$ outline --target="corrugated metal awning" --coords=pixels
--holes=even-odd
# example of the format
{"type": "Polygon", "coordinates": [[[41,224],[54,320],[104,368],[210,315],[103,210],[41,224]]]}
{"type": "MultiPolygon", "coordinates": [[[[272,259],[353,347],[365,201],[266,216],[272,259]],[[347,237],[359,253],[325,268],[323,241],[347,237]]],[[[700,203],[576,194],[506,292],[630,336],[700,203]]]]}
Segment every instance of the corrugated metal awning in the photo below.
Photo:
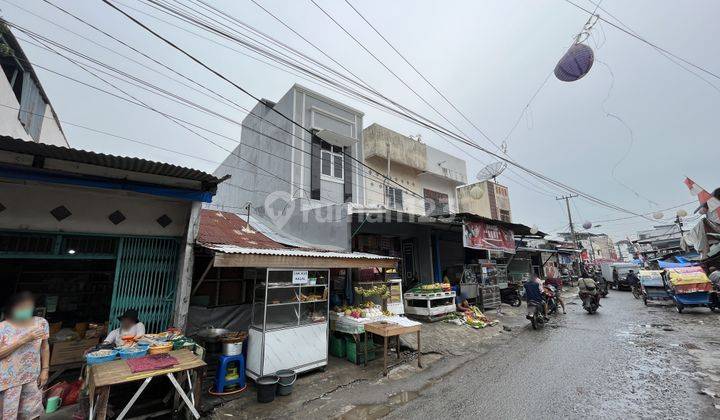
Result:
{"type": "Polygon", "coordinates": [[[205,248],[216,251],[214,263],[215,267],[259,267],[282,268],[368,268],[372,267],[389,268],[395,268],[397,263],[396,258],[358,252],[341,252],[289,249],[246,248],[233,245],[215,244],[199,244],[205,248]]]}

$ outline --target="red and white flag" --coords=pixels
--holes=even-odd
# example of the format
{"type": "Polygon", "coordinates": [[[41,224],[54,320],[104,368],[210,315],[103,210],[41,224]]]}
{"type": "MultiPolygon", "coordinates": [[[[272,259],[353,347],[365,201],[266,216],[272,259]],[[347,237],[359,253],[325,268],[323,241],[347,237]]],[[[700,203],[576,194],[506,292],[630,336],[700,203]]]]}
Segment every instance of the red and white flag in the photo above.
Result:
{"type": "Polygon", "coordinates": [[[720,219],[720,201],[697,184],[689,178],[686,178],[684,182],[689,189],[692,194],[698,197],[700,204],[708,204],[708,213],[715,212],[716,216],[720,219]]]}

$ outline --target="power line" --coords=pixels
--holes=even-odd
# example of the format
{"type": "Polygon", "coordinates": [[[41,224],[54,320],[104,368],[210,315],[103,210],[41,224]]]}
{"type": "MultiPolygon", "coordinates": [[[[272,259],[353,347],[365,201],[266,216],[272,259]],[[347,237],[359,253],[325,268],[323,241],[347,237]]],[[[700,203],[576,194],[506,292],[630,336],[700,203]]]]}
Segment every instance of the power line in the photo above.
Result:
{"type": "MultiPolygon", "coordinates": [[[[621,27],[610,21],[598,15],[597,18],[613,27],[630,36],[652,47],[669,55],[678,60],[679,60],[688,65],[719,80],[720,80],[720,75],[713,72],[691,62],[681,57],[634,33],[621,27]]],[[[590,14],[593,15],[594,13],[587,9],[569,0],[563,0],[565,1],[573,6],[590,14]]]]}
{"type": "MultiPolygon", "coordinates": [[[[503,157],[497,155],[490,151],[485,149],[473,143],[471,145],[479,150],[488,153],[505,161],[545,181],[573,192],[580,191],[552,179],[503,157]]],[[[632,214],[633,213],[620,207],[594,197],[586,193],[580,192],[583,197],[597,204],[632,214]]],[[[448,135],[464,143],[464,139],[450,132],[445,131],[434,126],[429,125],[423,121],[416,120],[418,123],[431,129],[448,135]]],[[[104,2],[108,4],[130,18],[130,16],[120,10],[106,0],[104,2]]],[[[169,44],[176,48],[180,48],[170,42],[169,44]]],[[[191,54],[185,53],[191,57],[191,54]]],[[[288,118],[286,115],[284,118],[288,118]]]]}
{"type": "MultiPolygon", "coordinates": [[[[142,28],[167,44],[210,72],[252,98],[259,103],[263,103],[259,97],[257,97],[247,90],[191,54],[168,39],[164,37],[121,9],[114,5],[108,0],[103,0],[104,3],[116,10],[142,28]]],[[[313,136],[313,133],[302,125],[296,122],[291,118],[279,111],[273,107],[268,107],[268,109],[287,121],[313,136]]],[[[385,180],[390,182],[413,195],[423,198],[413,191],[406,188],[397,182],[387,177],[383,176],[385,180]]],[[[347,153],[346,156],[367,168],[371,169],[361,161],[347,153]]]]}

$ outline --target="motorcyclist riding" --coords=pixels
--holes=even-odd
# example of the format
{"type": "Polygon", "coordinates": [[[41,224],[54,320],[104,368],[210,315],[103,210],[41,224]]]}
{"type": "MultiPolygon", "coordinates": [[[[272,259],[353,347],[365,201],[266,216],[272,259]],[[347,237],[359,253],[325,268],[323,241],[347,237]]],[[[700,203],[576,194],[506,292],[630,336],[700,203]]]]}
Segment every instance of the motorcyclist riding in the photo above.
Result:
{"type": "Polygon", "coordinates": [[[600,306],[600,294],[598,289],[597,284],[594,279],[590,278],[582,278],[578,281],[579,291],[579,296],[583,302],[583,307],[590,312],[594,312],[594,308],[592,311],[592,305],[595,305],[595,309],[600,306]]]}
{"type": "Polygon", "coordinates": [[[524,284],[526,300],[527,300],[527,313],[526,318],[529,319],[534,315],[535,306],[541,305],[543,309],[543,315],[546,320],[547,318],[547,306],[543,297],[542,286],[542,282],[537,275],[534,275],[532,280],[524,284]]]}

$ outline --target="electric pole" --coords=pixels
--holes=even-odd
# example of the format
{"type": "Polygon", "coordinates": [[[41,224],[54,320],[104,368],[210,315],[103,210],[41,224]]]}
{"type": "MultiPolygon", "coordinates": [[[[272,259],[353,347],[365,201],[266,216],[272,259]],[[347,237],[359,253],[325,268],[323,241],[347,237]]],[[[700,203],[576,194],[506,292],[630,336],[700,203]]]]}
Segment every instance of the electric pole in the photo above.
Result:
{"type": "MultiPolygon", "coordinates": [[[[577,247],[577,239],[570,208],[569,200],[572,198],[578,197],[578,195],[570,195],[568,196],[556,197],[556,200],[565,200],[566,204],[567,211],[571,236],[573,245],[573,249],[577,247]]],[[[577,270],[578,270],[577,274],[580,275],[579,270],[580,268],[578,263],[577,270]]]]}

